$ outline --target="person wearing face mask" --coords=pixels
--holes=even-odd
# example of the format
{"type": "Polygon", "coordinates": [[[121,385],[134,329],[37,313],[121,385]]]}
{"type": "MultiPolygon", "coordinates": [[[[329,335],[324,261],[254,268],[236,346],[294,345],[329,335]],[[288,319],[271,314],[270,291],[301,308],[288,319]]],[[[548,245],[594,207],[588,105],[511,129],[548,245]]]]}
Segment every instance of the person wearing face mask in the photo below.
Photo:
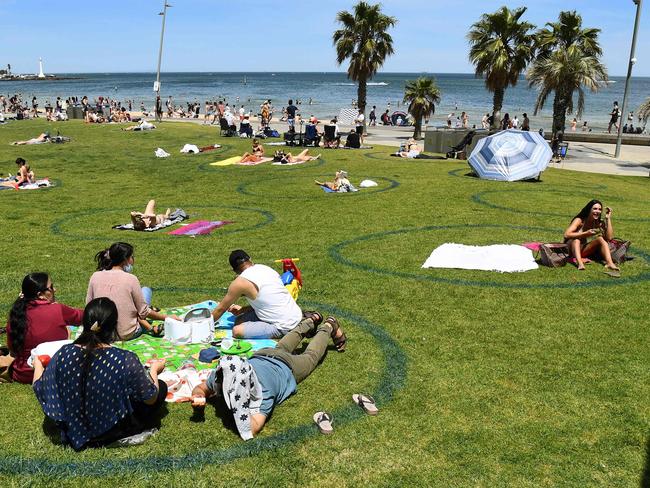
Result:
{"type": "Polygon", "coordinates": [[[15,358],[11,366],[11,379],[21,383],[32,383],[34,371],[27,362],[32,349],[45,342],[69,339],[69,332],[66,325],[81,325],[84,311],[55,302],[55,288],[50,277],[47,273],[38,272],[29,274],[23,279],[21,292],[11,308],[7,325],[7,333],[8,345],[11,355],[15,358]]]}
{"type": "MultiPolygon", "coordinates": [[[[117,305],[118,315],[117,334],[120,340],[129,340],[137,338],[145,331],[157,336],[162,335],[162,327],[153,326],[145,319],[165,320],[168,316],[151,308],[152,290],[147,287],[141,287],[138,278],[132,274],[134,261],[133,245],[122,242],[118,242],[96,254],[97,270],[91,277],[89,282],[86,300],[86,304],[98,297],[108,297],[117,305]]],[[[169,316],[178,319],[174,314],[169,316]]]]}

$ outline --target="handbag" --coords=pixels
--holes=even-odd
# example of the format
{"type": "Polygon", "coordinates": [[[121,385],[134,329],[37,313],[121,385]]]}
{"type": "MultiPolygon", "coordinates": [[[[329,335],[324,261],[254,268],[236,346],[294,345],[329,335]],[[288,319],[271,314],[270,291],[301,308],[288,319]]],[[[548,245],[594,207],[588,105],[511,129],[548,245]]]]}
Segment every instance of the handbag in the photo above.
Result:
{"type": "Polygon", "coordinates": [[[631,240],[623,241],[622,239],[614,238],[608,242],[613,263],[619,264],[625,262],[627,259],[627,252],[631,244],[631,240]]]}
{"type": "Polygon", "coordinates": [[[554,268],[565,266],[567,261],[570,257],[568,245],[564,243],[545,243],[540,246],[540,260],[542,265],[554,268]]]}

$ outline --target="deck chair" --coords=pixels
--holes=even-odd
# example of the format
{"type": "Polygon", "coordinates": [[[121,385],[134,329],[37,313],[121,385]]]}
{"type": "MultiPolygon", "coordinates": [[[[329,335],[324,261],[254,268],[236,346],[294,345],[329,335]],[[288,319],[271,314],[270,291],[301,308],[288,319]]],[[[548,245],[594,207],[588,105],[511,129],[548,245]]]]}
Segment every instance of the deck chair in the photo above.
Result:
{"type": "Polygon", "coordinates": [[[283,136],[284,141],[287,146],[299,146],[303,144],[303,136],[302,132],[297,134],[295,131],[289,131],[284,133],[284,138],[283,136]]]}
{"type": "Polygon", "coordinates": [[[245,133],[246,137],[251,138],[253,135],[253,129],[250,123],[248,124],[241,124],[240,122],[239,132],[240,138],[245,133]]]}
{"type": "Polygon", "coordinates": [[[322,136],[318,135],[316,125],[308,124],[305,128],[305,136],[303,140],[303,145],[308,146],[312,145],[318,147],[320,143],[321,137],[322,136]]]}
{"type": "Polygon", "coordinates": [[[230,137],[235,136],[237,133],[236,129],[234,126],[230,126],[225,118],[223,118],[223,117],[219,119],[220,125],[220,134],[221,136],[230,137]]]}
{"type": "Polygon", "coordinates": [[[448,159],[467,159],[466,149],[471,143],[476,133],[475,131],[469,131],[457,145],[450,147],[450,151],[445,154],[448,159]]]}
{"type": "Polygon", "coordinates": [[[332,125],[324,125],[324,143],[325,147],[337,147],[340,143],[340,136],[336,138],[336,126],[332,125]],[[336,142],[336,145],[332,144],[336,142]]]}

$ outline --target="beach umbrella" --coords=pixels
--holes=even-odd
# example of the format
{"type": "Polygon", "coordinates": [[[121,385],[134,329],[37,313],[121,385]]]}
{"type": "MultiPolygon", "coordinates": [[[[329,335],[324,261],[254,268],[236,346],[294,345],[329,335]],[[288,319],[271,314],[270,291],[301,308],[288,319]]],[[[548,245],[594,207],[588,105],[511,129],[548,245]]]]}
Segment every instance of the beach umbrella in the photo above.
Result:
{"type": "Polygon", "coordinates": [[[468,160],[469,164],[480,178],[501,181],[515,181],[537,177],[541,172],[545,170],[551,159],[552,153],[549,145],[538,132],[534,132],[514,130],[505,130],[479,140],[468,160]]]}

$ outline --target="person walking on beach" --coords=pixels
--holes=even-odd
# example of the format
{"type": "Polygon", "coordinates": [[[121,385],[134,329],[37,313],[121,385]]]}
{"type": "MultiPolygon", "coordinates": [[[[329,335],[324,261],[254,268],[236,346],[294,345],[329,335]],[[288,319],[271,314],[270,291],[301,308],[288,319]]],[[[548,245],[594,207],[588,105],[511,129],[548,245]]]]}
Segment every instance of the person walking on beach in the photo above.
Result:
{"type": "Polygon", "coordinates": [[[527,113],[523,113],[523,119],[521,129],[523,131],[529,131],[530,129],[530,121],[528,116],[527,113]]]}
{"type": "Polygon", "coordinates": [[[487,113],[482,117],[481,124],[482,128],[485,129],[489,129],[489,124],[488,120],[489,116],[489,113],[487,113]]]}
{"type": "Polygon", "coordinates": [[[452,120],[455,115],[455,112],[451,112],[447,117],[447,126],[450,130],[452,127],[452,120]]]}
{"type": "Polygon", "coordinates": [[[514,129],[518,129],[519,127],[519,120],[517,116],[515,115],[512,122],[512,128],[514,129]]]}
{"type": "Polygon", "coordinates": [[[369,115],[369,125],[372,126],[376,126],[376,106],[373,105],[372,109],[369,115]]]}
{"type": "Polygon", "coordinates": [[[461,115],[462,127],[466,129],[470,128],[469,127],[469,117],[467,113],[463,111],[461,115]]]}
{"type": "Polygon", "coordinates": [[[621,112],[619,108],[618,101],[614,101],[613,107],[611,112],[610,113],[610,121],[608,127],[608,133],[611,133],[612,126],[614,126],[618,132],[619,126],[619,121],[621,114],[621,112]]]}

